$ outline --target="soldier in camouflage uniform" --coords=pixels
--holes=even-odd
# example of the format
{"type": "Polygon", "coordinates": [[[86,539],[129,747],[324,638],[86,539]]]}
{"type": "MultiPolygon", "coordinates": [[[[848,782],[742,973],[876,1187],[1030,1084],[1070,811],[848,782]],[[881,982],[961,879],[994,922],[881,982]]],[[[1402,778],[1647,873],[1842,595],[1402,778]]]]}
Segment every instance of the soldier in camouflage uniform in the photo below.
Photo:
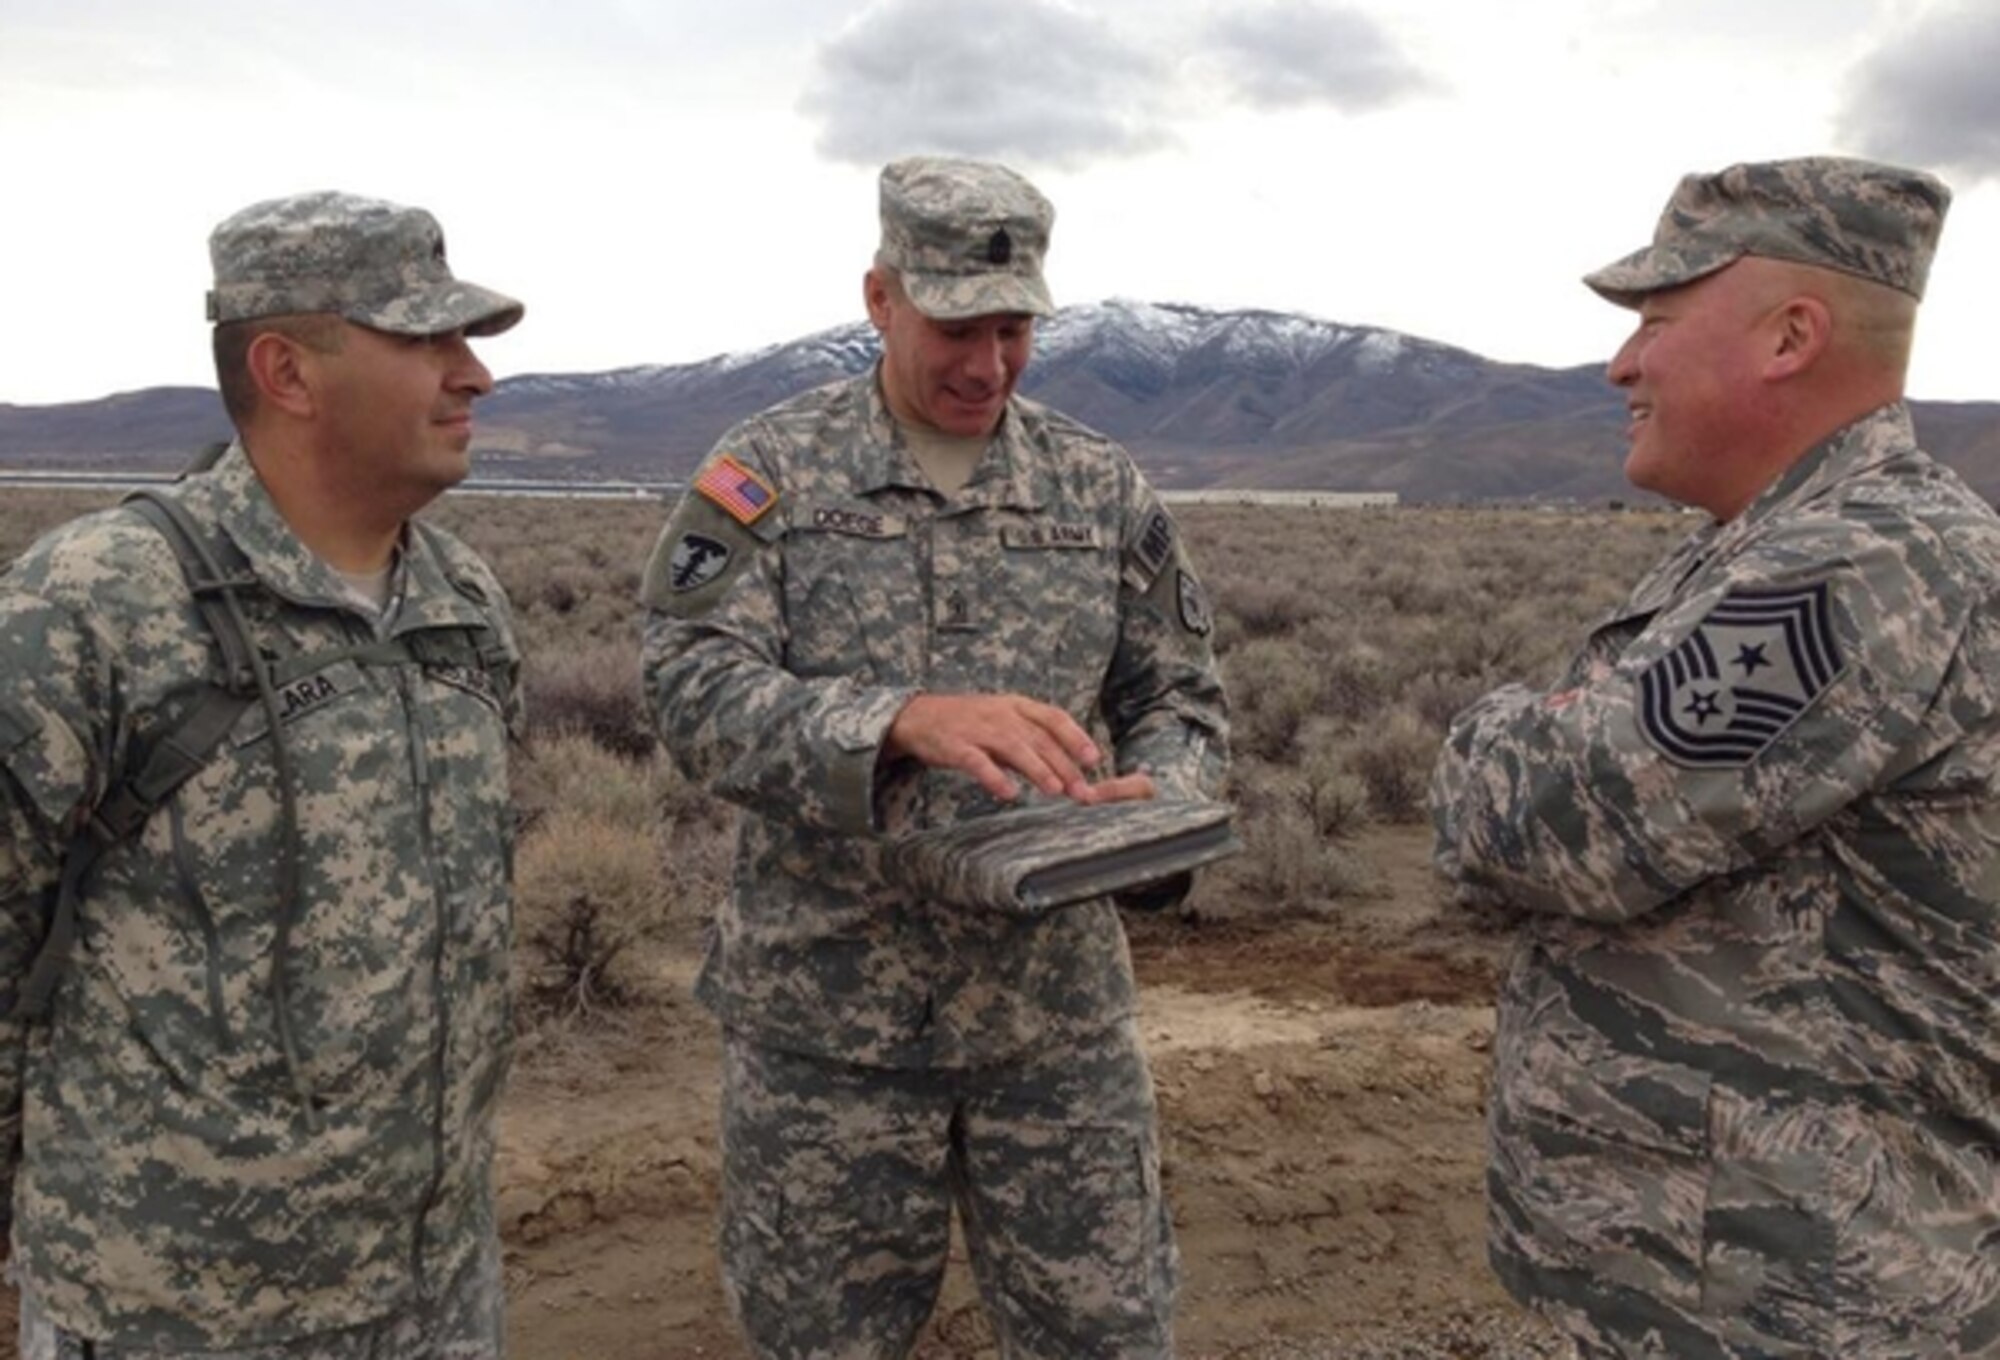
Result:
{"type": "Polygon", "coordinates": [[[408,516],[466,473],[471,404],[492,382],[464,338],[503,331],[522,315],[518,302],[453,279],[429,213],[347,195],[314,194],[251,206],[212,234],[217,372],[239,438],[213,466],[170,491],[234,589],[268,682],[194,774],[129,839],[110,845],[73,900],[75,930],[43,1020],[30,1024],[19,1004],[78,835],[144,748],[216,673],[216,644],[165,534],[127,506],[77,519],[34,544],[0,581],[0,974],[5,976],[0,1102],[24,1356],[233,1360],[482,1360],[502,1354],[502,1303],[490,1174],[498,1096],[508,1064],[511,816],[505,765],[517,658],[501,588],[467,547],[408,516]]]}
{"type": "Polygon", "coordinates": [[[1551,692],[1502,687],[1455,719],[1433,780],[1438,862],[1468,903],[1518,914],[1522,935],[1501,992],[1490,1125],[1491,1259],[1505,1284],[1600,1356],[2000,1356],[2000,522],[1980,496],[1918,449],[1901,395],[1913,323],[1949,194],[1929,175],[1865,162],[1815,157],[1686,177],[1661,218],[1653,244],[1585,280],[1640,321],[1609,369],[1631,408],[1629,478],[1711,516],[1594,631],[1551,692]]]}
{"type": "Polygon", "coordinates": [[[1024,179],[995,164],[915,158],[881,174],[882,244],[863,291],[884,350],[875,371],[789,400],[726,434],[665,529],[646,576],[645,679],[665,741],[688,772],[745,809],[734,881],[699,988],[725,1026],[723,1263],[731,1303],[761,1357],[903,1356],[933,1307],[956,1203],[982,1293],[1008,1357],[1168,1356],[1177,1259],[1160,1187],[1154,1099],[1132,1020],[1135,988],[1117,910],[1105,899],[1031,918],[950,906],[886,875],[883,837],[986,813],[1020,796],[1093,802],[1212,793],[1224,772],[1226,726],[1206,606],[1174,523],[1121,447],[1014,392],[1037,318],[1053,311],[1040,271],[1053,209],[1024,179]],[[1099,717],[1111,738],[1110,775],[1091,778],[1104,757],[1085,726],[1099,717]]]}

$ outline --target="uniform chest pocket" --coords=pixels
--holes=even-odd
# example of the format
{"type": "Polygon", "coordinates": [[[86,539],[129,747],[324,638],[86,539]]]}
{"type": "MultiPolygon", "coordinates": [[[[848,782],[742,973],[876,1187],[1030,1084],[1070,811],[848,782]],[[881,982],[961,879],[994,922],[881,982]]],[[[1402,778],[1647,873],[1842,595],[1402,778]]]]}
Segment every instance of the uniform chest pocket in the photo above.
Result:
{"type": "Polygon", "coordinates": [[[784,544],[786,636],[784,664],[791,673],[804,677],[843,675],[881,683],[907,681],[908,659],[896,639],[909,631],[922,609],[922,581],[907,520],[859,503],[809,503],[798,506],[784,544]]]}
{"type": "Polygon", "coordinates": [[[1090,525],[1037,524],[1003,528],[992,564],[989,594],[997,601],[996,623],[1005,643],[998,651],[1010,671],[1007,686],[1077,713],[1093,708],[1118,641],[1118,557],[1104,545],[1102,532],[1090,525]]]}
{"type": "MultiPolygon", "coordinates": [[[[330,727],[338,725],[340,714],[352,711],[354,704],[361,700],[370,685],[360,666],[351,660],[342,660],[298,676],[286,678],[273,686],[273,696],[280,726],[290,741],[321,735],[330,727]]],[[[230,743],[240,749],[265,740],[270,734],[269,713],[262,702],[252,702],[231,732],[230,743]]]]}

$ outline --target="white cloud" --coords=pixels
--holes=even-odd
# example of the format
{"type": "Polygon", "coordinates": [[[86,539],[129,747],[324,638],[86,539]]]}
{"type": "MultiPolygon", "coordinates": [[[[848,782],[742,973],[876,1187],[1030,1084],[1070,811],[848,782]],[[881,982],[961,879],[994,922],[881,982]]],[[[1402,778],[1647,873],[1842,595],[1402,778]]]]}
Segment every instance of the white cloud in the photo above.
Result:
{"type": "Polygon", "coordinates": [[[888,0],[866,11],[852,26],[820,49],[816,79],[801,101],[801,110],[821,121],[819,149],[830,158],[870,165],[908,153],[934,151],[1065,167],[1145,153],[1169,143],[1164,121],[1167,73],[1161,63],[1102,23],[1046,0],[1020,0],[995,6],[961,0],[888,0]]]}
{"type": "Polygon", "coordinates": [[[1236,98],[1261,109],[1323,104],[1352,114],[1382,107],[1431,88],[1434,83],[1411,62],[1372,18],[1359,10],[1314,3],[1310,0],[1278,0],[1254,8],[1232,9],[1213,18],[1205,35],[1214,61],[1236,98]]]}
{"type": "Polygon", "coordinates": [[[1924,14],[1867,57],[1852,73],[1839,121],[1841,135],[1867,155],[1959,172],[1968,179],[2000,178],[2000,57],[2000,8],[1982,0],[1924,14]]]}

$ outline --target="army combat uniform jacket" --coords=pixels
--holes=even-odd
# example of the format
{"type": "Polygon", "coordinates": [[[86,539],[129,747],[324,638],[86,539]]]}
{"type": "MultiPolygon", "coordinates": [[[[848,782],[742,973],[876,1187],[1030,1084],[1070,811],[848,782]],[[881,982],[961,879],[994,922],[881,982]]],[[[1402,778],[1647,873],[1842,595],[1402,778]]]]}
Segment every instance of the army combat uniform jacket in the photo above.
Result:
{"type": "Polygon", "coordinates": [[[1214,792],[1224,768],[1226,725],[1206,606],[1173,524],[1121,447],[1035,403],[1014,399],[970,482],[951,499],[932,489],[905,450],[872,375],[818,389],[755,417],[726,435],[663,534],[646,576],[645,680],[665,741],[689,774],[745,808],[733,888],[702,976],[701,994],[730,1028],[777,1047],[883,1067],[962,1067],[1002,1060],[1047,1039],[1096,1030],[1131,1013],[1134,990],[1123,932],[1112,906],[1102,901],[1023,921],[929,902],[884,878],[881,834],[939,825],[992,808],[969,777],[878,758],[892,719],[916,692],[1021,692],[1108,729],[1120,771],[1151,770],[1165,798],[1214,792]]]}
{"type": "MultiPolygon", "coordinates": [[[[471,552],[439,531],[409,532],[384,637],[409,640],[399,659],[351,655],[291,677],[276,695],[299,803],[299,895],[280,949],[281,806],[265,709],[252,704],[203,768],[130,840],[107,851],[81,898],[78,933],[46,1022],[0,1021],[0,1105],[18,1271],[53,1322],[80,1335],[163,1349],[235,1348],[312,1336],[414,1306],[433,1283],[452,1279],[494,1232],[490,1177],[497,1100],[508,1062],[511,816],[505,766],[515,653],[500,587],[471,552]],[[282,969],[291,1055],[284,1046],[273,968],[282,969]]],[[[68,834],[90,813],[137,739],[215,668],[212,643],[165,537],[125,509],[84,517],[37,542],[0,582],[0,1008],[10,1011],[42,932],[68,834]]],[[[257,647],[281,663],[378,642],[374,622],[290,532],[238,447],[175,493],[213,542],[232,544],[260,585],[241,593],[257,647]]]]}
{"type": "Polygon", "coordinates": [[[1432,786],[1440,865],[1469,898],[1528,913],[1500,1001],[1491,1120],[1491,1259],[1516,1296],[1568,1317],[1623,1352],[1674,1355],[1956,1356],[2000,1354],[2000,523],[1985,502],[1917,449],[1904,408],[1875,411],[1810,453],[1736,519],[1700,531],[1653,571],[1587,644],[1553,694],[1508,687],[1476,703],[1455,721],[1432,786]]]}

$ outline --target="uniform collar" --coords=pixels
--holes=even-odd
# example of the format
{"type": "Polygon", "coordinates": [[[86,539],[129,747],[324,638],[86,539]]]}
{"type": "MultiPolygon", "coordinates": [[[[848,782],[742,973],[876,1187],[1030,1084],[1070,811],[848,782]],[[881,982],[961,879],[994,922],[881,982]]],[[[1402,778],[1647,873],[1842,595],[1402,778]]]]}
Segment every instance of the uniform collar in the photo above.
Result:
{"type": "MultiPolygon", "coordinates": [[[[233,542],[258,580],[279,596],[296,604],[361,613],[338,574],[301,541],[280,513],[238,439],[211,469],[187,480],[182,494],[191,508],[233,542]]],[[[392,626],[396,634],[426,627],[476,625],[484,621],[477,607],[454,588],[427,535],[404,528],[399,581],[391,600],[401,599],[392,626]]]]}
{"type": "Polygon", "coordinates": [[[1908,408],[1898,401],[1876,409],[1814,446],[1752,500],[1742,512],[1726,523],[1707,521],[1650,570],[1611,621],[1653,612],[1680,593],[1682,586],[1712,562],[1731,558],[1771,520],[1806,504],[1862,473],[1917,448],[1908,408]]]}
{"type": "MultiPolygon", "coordinates": [[[[1024,433],[1019,398],[1010,398],[995,434],[967,483],[950,502],[953,511],[979,507],[1036,508],[1040,502],[1031,483],[1031,452],[1024,433]]],[[[891,488],[937,494],[908,451],[907,444],[881,390],[879,361],[876,369],[865,375],[867,446],[862,452],[856,488],[864,494],[891,488]]]]}
{"type": "Polygon", "coordinates": [[[1727,553],[1757,533],[1763,525],[1817,499],[1846,482],[1890,460],[1916,451],[1916,440],[1908,408],[1900,401],[1878,408],[1832,434],[1800,457],[1733,519],[1714,528],[1714,549],[1727,553]]]}

